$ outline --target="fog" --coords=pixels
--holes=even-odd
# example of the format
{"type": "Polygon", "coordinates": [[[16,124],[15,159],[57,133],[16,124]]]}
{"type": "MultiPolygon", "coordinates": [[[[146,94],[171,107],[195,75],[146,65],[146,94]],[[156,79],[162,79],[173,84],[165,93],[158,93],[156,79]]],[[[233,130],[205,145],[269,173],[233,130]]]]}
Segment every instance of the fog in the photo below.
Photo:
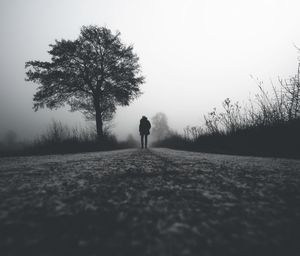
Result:
{"type": "Polygon", "coordinates": [[[196,125],[201,123],[204,115],[214,107],[221,108],[221,103],[226,97],[243,102],[254,95],[258,89],[254,81],[250,78],[250,74],[265,81],[267,87],[271,79],[276,82],[277,77],[287,77],[296,73],[298,53],[294,45],[300,46],[300,18],[299,14],[300,2],[296,0],[175,0],[53,0],[1,0],[0,5],[0,57],[0,137],[8,130],[15,130],[21,139],[30,139],[43,131],[52,119],[59,120],[66,124],[84,126],[89,125],[80,113],[70,113],[67,108],[52,111],[44,109],[37,112],[32,111],[32,97],[38,85],[25,81],[25,62],[31,60],[49,60],[49,45],[56,39],[75,39],[79,34],[82,25],[92,25],[106,26],[114,31],[120,30],[123,42],[134,45],[134,51],[138,54],[146,82],[142,87],[143,94],[128,107],[118,108],[114,121],[114,133],[120,138],[125,138],[129,133],[137,134],[140,116],[145,115],[150,118],[158,112],[166,113],[171,128],[180,131],[187,125],[196,125]]]}

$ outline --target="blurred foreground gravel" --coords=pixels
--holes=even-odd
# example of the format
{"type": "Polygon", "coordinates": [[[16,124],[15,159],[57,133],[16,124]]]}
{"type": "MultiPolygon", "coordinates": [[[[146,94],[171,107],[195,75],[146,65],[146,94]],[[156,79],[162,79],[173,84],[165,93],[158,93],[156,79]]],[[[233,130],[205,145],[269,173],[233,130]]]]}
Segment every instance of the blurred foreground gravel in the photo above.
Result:
{"type": "Polygon", "coordinates": [[[177,255],[300,255],[300,161],[270,158],[261,158],[195,153],[165,149],[153,149],[147,150],[131,149],[116,151],[67,155],[6,158],[0,158],[0,255],[65,255],[140,255],[172,256],[177,255]]]}

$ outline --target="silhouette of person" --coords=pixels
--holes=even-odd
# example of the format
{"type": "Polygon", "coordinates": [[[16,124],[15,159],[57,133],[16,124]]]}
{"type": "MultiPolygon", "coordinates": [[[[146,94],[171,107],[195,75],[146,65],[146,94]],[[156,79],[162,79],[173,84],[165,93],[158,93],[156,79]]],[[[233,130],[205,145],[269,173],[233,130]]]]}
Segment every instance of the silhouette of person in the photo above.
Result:
{"type": "Polygon", "coordinates": [[[139,130],[141,138],[141,147],[144,148],[144,145],[146,149],[147,147],[147,137],[150,133],[151,124],[150,123],[146,116],[143,116],[140,121],[139,130]]]}

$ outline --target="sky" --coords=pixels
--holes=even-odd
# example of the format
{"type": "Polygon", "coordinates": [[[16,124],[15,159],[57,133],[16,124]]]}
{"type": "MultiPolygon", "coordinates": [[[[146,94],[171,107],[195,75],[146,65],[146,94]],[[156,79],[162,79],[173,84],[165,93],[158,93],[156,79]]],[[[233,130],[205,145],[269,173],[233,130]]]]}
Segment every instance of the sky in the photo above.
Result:
{"type": "Polygon", "coordinates": [[[122,41],[126,44],[133,44],[135,53],[139,56],[143,74],[146,78],[146,83],[140,87],[144,94],[127,107],[118,107],[113,123],[113,131],[121,140],[129,134],[137,135],[139,119],[143,114],[150,118],[158,112],[163,112],[167,115],[171,128],[180,132],[188,125],[200,125],[203,121],[203,115],[214,108],[221,109],[221,102],[228,97],[234,101],[246,102],[249,97],[253,97],[258,90],[256,83],[249,77],[252,75],[264,81],[267,89],[271,80],[276,81],[278,77],[287,78],[296,73],[299,54],[294,45],[300,46],[300,18],[299,14],[300,0],[134,0],[0,0],[0,137],[9,130],[16,131],[21,139],[31,139],[43,132],[52,120],[59,120],[71,126],[79,126],[94,125],[86,122],[80,113],[70,113],[68,107],[52,111],[45,109],[34,112],[32,99],[38,85],[25,81],[25,62],[31,60],[49,60],[49,44],[54,43],[55,39],[73,39],[78,38],[82,25],[92,25],[105,26],[114,31],[120,31],[122,41]]]}

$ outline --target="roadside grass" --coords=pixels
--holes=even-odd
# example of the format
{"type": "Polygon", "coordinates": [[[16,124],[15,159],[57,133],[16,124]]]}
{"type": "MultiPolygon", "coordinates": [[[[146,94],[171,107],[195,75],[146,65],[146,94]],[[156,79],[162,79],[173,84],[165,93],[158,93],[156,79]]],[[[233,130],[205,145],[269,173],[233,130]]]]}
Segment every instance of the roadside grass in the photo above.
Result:
{"type": "Polygon", "coordinates": [[[57,121],[52,121],[46,131],[31,142],[20,143],[20,142],[8,145],[0,145],[0,156],[18,156],[35,155],[58,154],[89,152],[111,150],[136,147],[138,143],[131,137],[124,141],[118,141],[114,135],[106,131],[102,139],[98,139],[95,131],[91,129],[72,128],[57,121]]]}
{"type": "Polygon", "coordinates": [[[219,111],[215,108],[204,117],[205,122],[204,126],[187,126],[184,130],[184,134],[174,133],[174,132],[164,139],[155,142],[152,146],[161,147],[167,147],[175,149],[231,154],[264,156],[285,157],[300,158],[300,62],[297,74],[287,80],[279,79],[279,87],[272,86],[272,92],[267,92],[263,87],[263,82],[257,81],[260,92],[252,100],[251,98],[246,106],[241,106],[239,102],[232,103],[228,97],[222,104],[223,110],[219,111]]]}
{"type": "Polygon", "coordinates": [[[213,153],[230,154],[245,155],[262,156],[277,157],[300,158],[300,119],[298,119],[283,123],[271,126],[250,127],[236,130],[229,133],[218,133],[212,134],[208,133],[199,135],[194,139],[182,135],[177,133],[173,133],[168,137],[161,141],[154,142],[154,147],[165,147],[169,148],[204,152],[213,153]]]}

